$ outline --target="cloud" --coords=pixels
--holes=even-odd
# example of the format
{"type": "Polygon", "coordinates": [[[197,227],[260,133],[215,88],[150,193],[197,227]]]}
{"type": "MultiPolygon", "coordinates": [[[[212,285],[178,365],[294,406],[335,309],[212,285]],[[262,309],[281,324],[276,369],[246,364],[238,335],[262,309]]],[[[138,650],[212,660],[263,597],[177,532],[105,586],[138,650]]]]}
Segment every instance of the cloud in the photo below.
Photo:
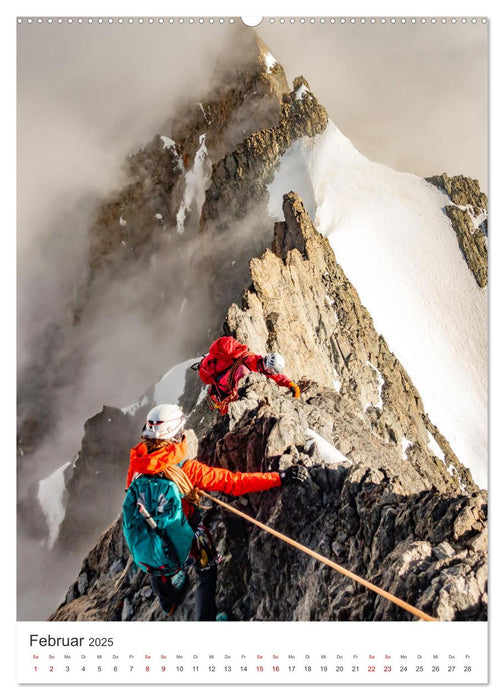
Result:
{"type": "Polygon", "coordinates": [[[481,23],[431,24],[369,23],[356,26],[350,22],[294,24],[288,27],[261,23],[258,32],[284,67],[290,80],[302,73],[336,125],[364,156],[398,170],[428,176],[446,171],[449,175],[461,174],[478,179],[487,192],[487,94],[488,25],[481,23]]]}

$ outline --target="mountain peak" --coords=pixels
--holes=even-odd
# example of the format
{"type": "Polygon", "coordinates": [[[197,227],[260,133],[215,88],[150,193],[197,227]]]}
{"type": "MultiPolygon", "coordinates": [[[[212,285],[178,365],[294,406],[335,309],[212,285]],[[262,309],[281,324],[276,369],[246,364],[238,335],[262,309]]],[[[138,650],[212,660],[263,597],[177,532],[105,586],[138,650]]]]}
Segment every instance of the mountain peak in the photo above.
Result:
{"type": "Polygon", "coordinates": [[[225,47],[217,59],[212,82],[206,95],[201,95],[198,102],[184,105],[172,122],[171,136],[181,146],[191,162],[197,150],[199,135],[205,132],[210,161],[215,162],[245,137],[257,130],[275,126],[278,122],[283,95],[290,90],[283,67],[276,60],[264,42],[253,32],[242,27],[237,33],[245,39],[225,47]]]}

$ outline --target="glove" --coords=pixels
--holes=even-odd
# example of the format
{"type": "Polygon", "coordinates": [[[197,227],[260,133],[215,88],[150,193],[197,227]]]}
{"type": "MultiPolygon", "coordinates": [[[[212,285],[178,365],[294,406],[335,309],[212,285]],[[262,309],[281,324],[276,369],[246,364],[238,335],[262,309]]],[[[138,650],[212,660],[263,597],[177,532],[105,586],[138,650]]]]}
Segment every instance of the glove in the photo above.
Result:
{"type": "Polygon", "coordinates": [[[293,382],[289,382],[289,388],[293,394],[295,399],[299,399],[301,391],[298,385],[293,382]]]}
{"type": "Polygon", "coordinates": [[[306,467],[302,465],[295,465],[288,468],[281,472],[280,473],[281,480],[282,486],[289,483],[292,483],[293,481],[302,482],[306,481],[308,479],[309,475],[308,471],[306,467]]]}

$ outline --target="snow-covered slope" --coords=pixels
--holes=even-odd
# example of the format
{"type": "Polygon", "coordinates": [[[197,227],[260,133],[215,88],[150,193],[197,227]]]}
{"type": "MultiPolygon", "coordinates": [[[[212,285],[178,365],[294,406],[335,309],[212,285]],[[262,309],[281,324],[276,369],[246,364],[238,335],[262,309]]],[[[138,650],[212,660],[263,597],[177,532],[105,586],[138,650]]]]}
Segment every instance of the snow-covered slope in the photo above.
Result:
{"type": "Polygon", "coordinates": [[[421,395],[430,418],[446,436],[455,452],[482,488],[487,485],[487,294],[476,283],[463,258],[449,220],[443,211],[450,198],[422,178],[393,170],[364,158],[330,121],[323,135],[298,140],[283,156],[276,176],[270,187],[270,213],[277,220],[282,220],[281,201],[284,193],[293,189],[301,196],[318,230],[328,237],[337,258],[372,316],[376,327],[410,375],[421,395]]]}
{"type": "Polygon", "coordinates": [[[60,467],[47,477],[39,482],[38,497],[40,505],[46,519],[49,533],[44,543],[50,550],[55,542],[59,533],[60,526],[65,516],[65,471],[71,466],[72,462],[67,462],[60,467]]]}
{"type": "Polygon", "coordinates": [[[149,397],[145,394],[135,402],[128,406],[123,408],[122,411],[132,416],[136,416],[139,412],[145,412],[146,407],[163,403],[177,403],[180,399],[185,389],[186,373],[189,368],[201,358],[193,358],[172,366],[153,387],[153,394],[149,403],[149,397]]]}

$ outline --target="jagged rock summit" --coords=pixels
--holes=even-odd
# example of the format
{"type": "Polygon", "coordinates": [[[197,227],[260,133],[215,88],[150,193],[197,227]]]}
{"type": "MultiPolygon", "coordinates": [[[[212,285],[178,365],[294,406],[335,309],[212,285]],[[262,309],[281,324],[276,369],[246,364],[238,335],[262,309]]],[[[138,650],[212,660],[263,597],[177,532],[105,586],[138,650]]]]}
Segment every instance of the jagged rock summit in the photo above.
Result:
{"type": "MultiPolygon", "coordinates": [[[[251,284],[244,292],[241,304],[230,306],[224,328],[256,351],[277,350],[285,354],[292,376],[303,384],[300,401],[261,375],[249,375],[240,384],[239,397],[225,417],[213,415],[193,390],[193,407],[188,424],[199,440],[198,458],[234,470],[278,470],[299,462],[309,467],[309,482],[236,499],[233,505],[434,616],[444,620],[486,620],[486,493],[479,490],[425,413],[412,382],[375,329],[355,290],[340,268],[326,239],[316,231],[299,198],[292,192],[284,197],[285,222],[276,223],[272,249],[250,262],[251,284]]],[[[204,517],[216,535],[223,560],[219,575],[218,606],[234,620],[411,620],[406,612],[215,505],[204,517]]],[[[50,618],[56,620],[158,620],[163,616],[144,575],[133,565],[123,539],[119,516],[90,551],[64,602],[50,618]]],[[[192,594],[172,619],[192,619],[192,594]]]]}

